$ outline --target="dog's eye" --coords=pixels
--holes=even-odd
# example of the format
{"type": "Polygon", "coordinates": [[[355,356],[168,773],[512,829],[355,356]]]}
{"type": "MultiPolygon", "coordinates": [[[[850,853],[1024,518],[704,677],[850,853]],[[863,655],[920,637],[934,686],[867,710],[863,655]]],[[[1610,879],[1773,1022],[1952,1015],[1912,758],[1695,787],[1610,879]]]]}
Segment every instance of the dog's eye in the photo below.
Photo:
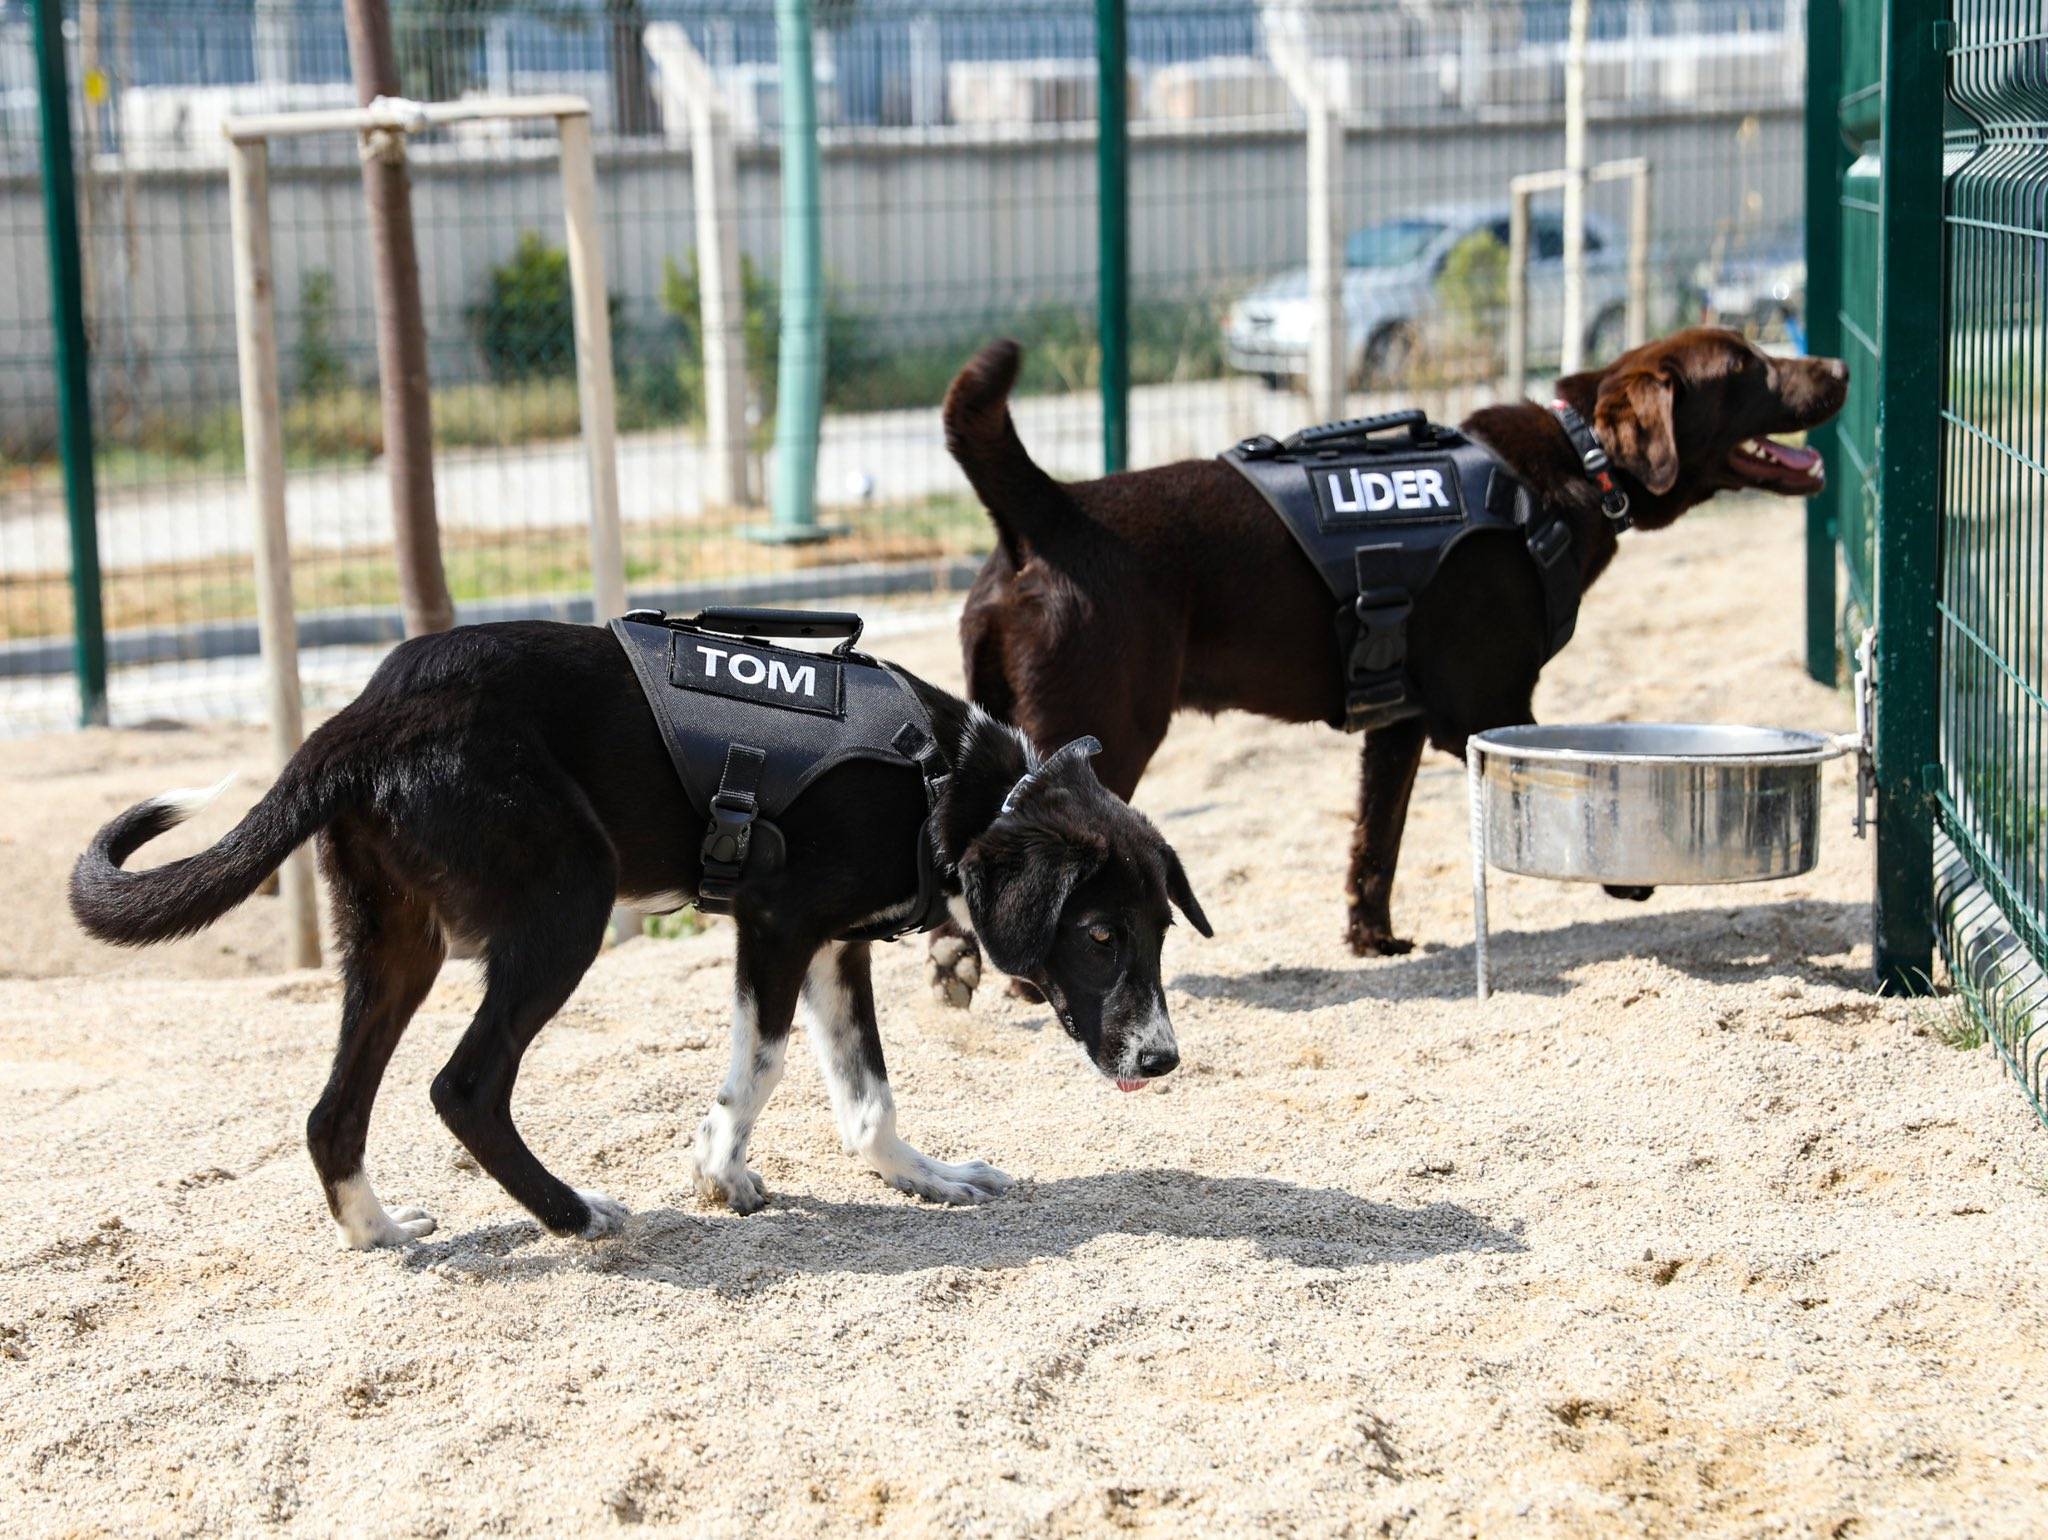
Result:
{"type": "Polygon", "coordinates": [[[1096,945],[1106,947],[1114,941],[1114,932],[1109,928],[1099,924],[1088,927],[1088,934],[1090,938],[1096,945]]]}

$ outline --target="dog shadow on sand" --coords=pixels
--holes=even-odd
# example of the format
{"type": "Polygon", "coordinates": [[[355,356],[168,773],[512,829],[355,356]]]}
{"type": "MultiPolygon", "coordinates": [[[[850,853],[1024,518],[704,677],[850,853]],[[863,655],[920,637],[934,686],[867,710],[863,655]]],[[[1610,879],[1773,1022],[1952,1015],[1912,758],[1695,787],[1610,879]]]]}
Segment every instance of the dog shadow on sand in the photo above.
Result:
{"type": "Polygon", "coordinates": [[[530,1221],[485,1227],[408,1249],[405,1265],[505,1280],[577,1270],[624,1275],[691,1288],[749,1295],[793,1275],[900,1274],[950,1268],[980,1271],[1020,1267],[1041,1259],[1070,1256],[1102,1236],[1125,1235],[1205,1242],[1247,1242],[1259,1257],[1319,1271],[1345,1271],[1423,1261],[1453,1253],[1519,1252],[1519,1224],[1506,1229],[1454,1202],[1409,1206],[1371,1201],[1341,1190],[1266,1178],[1205,1176],[1181,1170],[1147,1169],[1021,1183],[1001,1200],[979,1208],[946,1208],[888,1194],[874,1201],[832,1202],[797,1193],[772,1193],[768,1208],[743,1218],[709,1210],[658,1208],[634,1214],[622,1235],[591,1248],[550,1244],[530,1221]]]}
{"type": "MultiPolygon", "coordinates": [[[[1537,930],[1490,930],[1491,985],[1496,993],[1561,997],[1576,988],[1581,971],[1607,961],[1643,957],[1710,984],[1739,984],[1786,977],[1810,986],[1868,990],[1868,967],[1841,965],[1840,956],[1868,939],[1869,906],[1814,900],[1787,901],[1628,914],[1619,905],[1614,917],[1537,930]]],[[[1283,1012],[1305,1012],[1367,1000],[1470,999],[1474,989],[1474,949],[1470,943],[1391,958],[1354,960],[1328,967],[1278,966],[1241,974],[1183,973],[1169,980],[1167,989],[1206,999],[1222,999],[1283,1012]]],[[[1333,933],[1332,951],[1342,946],[1333,933]]]]}

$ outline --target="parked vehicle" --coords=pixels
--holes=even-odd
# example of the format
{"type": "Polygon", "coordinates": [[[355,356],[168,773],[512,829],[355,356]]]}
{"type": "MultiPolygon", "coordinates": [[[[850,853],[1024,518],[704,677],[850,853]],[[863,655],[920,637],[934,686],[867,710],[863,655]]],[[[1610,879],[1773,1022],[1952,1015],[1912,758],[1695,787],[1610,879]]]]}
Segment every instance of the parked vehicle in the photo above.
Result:
{"type": "MultiPolygon", "coordinates": [[[[1472,296],[1447,296],[1443,279],[1453,253],[1473,237],[1490,238],[1505,255],[1509,240],[1508,205],[1460,204],[1419,209],[1359,229],[1346,240],[1343,292],[1349,377],[1355,387],[1369,388],[1405,380],[1425,354],[1453,346],[1469,351],[1475,345],[1498,349],[1504,321],[1505,285],[1487,299],[1484,336],[1453,338],[1452,300],[1472,304],[1472,296]]],[[[1233,369],[1262,376],[1276,388],[1307,373],[1311,308],[1307,268],[1298,268],[1269,279],[1230,308],[1224,323],[1225,356],[1233,369]]],[[[1589,359],[1601,360],[1622,351],[1626,334],[1626,255],[1624,243],[1604,220],[1588,215],[1585,238],[1586,353],[1589,359]]],[[[1562,316],[1564,223],[1561,212],[1539,209],[1531,212],[1528,288],[1530,362],[1538,366],[1558,358],[1562,316]]]]}
{"type": "Polygon", "coordinates": [[[1697,301],[1696,314],[1702,323],[1729,327],[1764,343],[1787,343],[1803,349],[1806,272],[1802,231],[1791,229],[1724,233],[1692,275],[1697,301]]]}

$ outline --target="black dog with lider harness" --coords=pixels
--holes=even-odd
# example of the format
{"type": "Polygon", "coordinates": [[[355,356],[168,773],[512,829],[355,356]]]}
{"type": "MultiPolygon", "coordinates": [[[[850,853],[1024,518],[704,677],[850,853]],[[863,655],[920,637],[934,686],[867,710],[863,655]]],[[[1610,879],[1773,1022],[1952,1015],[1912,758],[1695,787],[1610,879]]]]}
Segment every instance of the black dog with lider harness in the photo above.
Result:
{"type": "MultiPolygon", "coordinates": [[[[1345,729],[1358,732],[1420,714],[1408,675],[1407,625],[1417,597],[1430,585],[1451,550],[1470,535],[1508,533],[1522,540],[1540,578],[1548,627],[1544,662],[1561,650],[1573,634],[1583,591],[1568,524],[1556,515],[1543,516],[1532,493],[1490,451],[1457,429],[1431,423],[1421,410],[1409,410],[1312,426],[1280,441],[1264,434],[1246,439],[1219,457],[1245,477],[1273,509],[1336,597],[1335,632],[1346,688],[1345,729]]],[[[1618,531],[1628,526],[1628,500],[1612,483],[1605,454],[1577,414],[1561,402],[1552,407],[1602,494],[1602,509],[1618,531]]]]}

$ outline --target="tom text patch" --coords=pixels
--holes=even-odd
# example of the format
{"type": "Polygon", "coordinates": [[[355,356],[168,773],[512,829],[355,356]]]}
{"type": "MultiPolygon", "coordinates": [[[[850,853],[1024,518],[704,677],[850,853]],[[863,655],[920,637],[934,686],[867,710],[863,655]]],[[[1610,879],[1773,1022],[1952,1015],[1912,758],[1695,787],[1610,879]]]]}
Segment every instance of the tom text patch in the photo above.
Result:
{"type": "Polygon", "coordinates": [[[756,647],[715,637],[677,633],[672,640],[669,681],[677,687],[701,691],[761,705],[837,717],[842,714],[842,663],[820,654],[756,647]]]}

